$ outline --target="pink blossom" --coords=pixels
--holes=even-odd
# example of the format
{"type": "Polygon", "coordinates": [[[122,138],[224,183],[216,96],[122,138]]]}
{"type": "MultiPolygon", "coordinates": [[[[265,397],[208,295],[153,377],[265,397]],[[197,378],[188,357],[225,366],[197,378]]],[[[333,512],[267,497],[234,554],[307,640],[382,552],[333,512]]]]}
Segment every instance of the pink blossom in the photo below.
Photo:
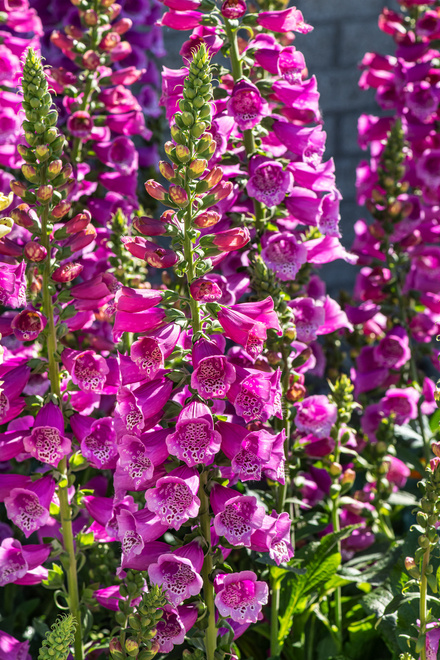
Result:
{"type": "Polygon", "coordinates": [[[220,448],[221,440],[220,434],[215,430],[211,411],[206,405],[200,402],[194,401],[182,409],[179,415],[174,433],[168,435],[166,441],[169,452],[191,468],[200,464],[210,465],[220,448]]]}
{"type": "Polygon", "coordinates": [[[199,486],[199,476],[195,470],[186,466],[170,471],[167,476],[158,480],[155,488],[147,490],[145,496],[147,508],[151,511],[157,514],[161,521],[177,531],[188,520],[195,517],[198,513],[200,505],[200,501],[196,494],[199,486]]]}
{"type": "Polygon", "coordinates": [[[290,31],[294,31],[306,34],[314,28],[306,23],[305,22],[302,13],[294,7],[291,8],[280,11],[275,11],[259,12],[257,20],[258,24],[269,31],[285,33],[290,31]]]}
{"type": "Polygon", "coordinates": [[[267,159],[262,161],[258,158],[254,161],[251,160],[250,167],[250,177],[247,184],[247,190],[250,196],[269,207],[276,206],[282,202],[292,183],[292,174],[288,171],[284,171],[281,163],[267,159]]]}
{"type": "Polygon", "coordinates": [[[388,417],[393,414],[395,417],[395,424],[402,425],[407,423],[412,419],[416,419],[418,412],[418,403],[420,396],[419,392],[412,387],[406,388],[393,388],[388,390],[384,398],[382,398],[380,403],[382,412],[388,417]]]}
{"type": "Polygon", "coordinates": [[[276,274],[281,281],[293,281],[302,265],[307,262],[307,251],[303,243],[299,243],[295,237],[287,232],[281,232],[270,235],[265,246],[262,251],[262,257],[266,263],[276,274]]]}
{"type": "Polygon", "coordinates": [[[204,399],[224,398],[236,376],[235,368],[220,351],[216,343],[201,338],[195,342],[192,351],[192,355],[194,371],[191,376],[191,385],[204,399]]]}
{"type": "Polygon", "coordinates": [[[24,438],[24,448],[28,452],[35,458],[40,461],[56,467],[61,459],[71,452],[71,441],[64,436],[64,421],[62,412],[54,403],[50,402],[41,407],[37,414],[33,428],[30,435],[24,438]]]}
{"type": "Polygon", "coordinates": [[[268,599],[268,587],[265,582],[257,581],[257,577],[253,571],[243,571],[242,572],[229,574],[221,574],[216,577],[215,587],[217,592],[215,599],[215,604],[221,616],[231,618],[238,623],[256,622],[263,605],[267,603],[268,599]]]}
{"type": "Polygon", "coordinates": [[[294,404],[297,410],[295,418],[295,425],[301,431],[307,433],[311,433],[318,438],[323,438],[329,435],[332,427],[336,422],[338,412],[335,404],[329,402],[328,398],[324,395],[314,395],[305,398],[303,401],[294,404]]]}
{"type": "Polygon", "coordinates": [[[179,606],[175,609],[167,605],[163,608],[163,614],[156,626],[157,633],[153,639],[159,644],[161,653],[170,653],[173,649],[174,645],[178,645],[183,643],[186,634],[192,627],[196,621],[198,616],[197,609],[195,606],[179,606]]]}
{"type": "Polygon", "coordinates": [[[251,538],[252,531],[261,527],[265,513],[263,507],[257,504],[257,500],[254,496],[241,495],[233,490],[216,484],[210,494],[210,500],[213,511],[215,515],[214,520],[214,528],[219,537],[224,536],[227,541],[233,545],[243,545],[249,547],[251,538]]]}
{"type": "Polygon", "coordinates": [[[250,129],[257,125],[263,117],[269,114],[269,107],[267,103],[263,98],[254,84],[241,80],[234,85],[233,91],[227,106],[228,114],[233,116],[240,130],[245,130],[250,129]]]}
{"type": "Polygon", "coordinates": [[[279,515],[274,510],[270,516],[265,514],[261,528],[254,531],[251,537],[251,549],[261,552],[268,552],[270,557],[275,561],[278,566],[283,563],[287,563],[294,555],[294,551],[290,541],[291,527],[292,523],[289,517],[288,513],[284,512],[279,515]]]}
{"type": "Polygon", "coordinates": [[[31,660],[31,657],[29,653],[29,641],[20,642],[16,639],[4,631],[0,631],[0,660],[31,660]]]}
{"type": "Polygon", "coordinates": [[[168,599],[174,606],[180,605],[186,599],[199,594],[203,585],[203,581],[200,575],[203,564],[204,555],[203,551],[197,542],[195,540],[189,544],[176,549],[171,553],[161,555],[158,559],[157,563],[151,564],[148,569],[148,573],[152,584],[160,584],[165,591],[168,599]]]}

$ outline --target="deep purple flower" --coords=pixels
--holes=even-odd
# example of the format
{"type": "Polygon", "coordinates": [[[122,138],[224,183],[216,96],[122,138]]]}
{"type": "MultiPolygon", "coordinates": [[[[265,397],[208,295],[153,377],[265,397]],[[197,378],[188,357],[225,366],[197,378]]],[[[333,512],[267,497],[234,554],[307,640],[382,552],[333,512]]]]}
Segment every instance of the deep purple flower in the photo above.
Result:
{"type": "Polygon", "coordinates": [[[42,315],[40,313],[33,310],[28,309],[21,312],[13,318],[11,325],[15,336],[20,341],[31,341],[35,340],[47,324],[47,319],[42,315]]]}
{"type": "Polygon", "coordinates": [[[0,271],[0,304],[15,308],[26,305],[26,281],[25,277],[26,265],[25,261],[21,261],[21,263],[17,265],[2,263],[2,267],[0,271]]]}
{"type": "Polygon", "coordinates": [[[32,545],[22,546],[20,542],[12,538],[7,538],[1,543],[0,550],[0,586],[4,586],[9,583],[33,584],[37,584],[45,577],[44,570],[39,569],[40,565],[45,562],[49,555],[51,550],[50,545],[32,545]]]}
{"type": "Polygon", "coordinates": [[[197,516],[200,505],[200,501],[197,495],[199,484],[199,476],[195,470],[185,466],[173,470],[165,477],[158,480],[155,488],[146,491],[145,496],[147,508],[151,511],[157,514],[161,521],[177,531],[186,521],[197,516]]]}
{"type": "Polygon", "coordinates": [[[210,465],[220,448],[221,438],[220,434],[214,430],[214,426],[212,414],[208,406],[200,402],[195,401],[181,409],[176,426],[175,432],[167,436],[166,442],[169,452],[185,463],[189,468],[201,464],[210,465]]]}
{"type": "Polygon", "coordinates": [[[318,438],[323,438],[329,435],[332,427],[336,421],[338,412],[335,404],[329,402],[328,398],[324,395],[314,395],[306,398],[301,402],[295,403],[297,413],[295,417],[295,425],[301,431],[307,433],[311,433],[318,438]]]}
{"type": "Polygon", "coordinates": [[[170,356],[178,341],[180,334],[180,328],[175,324],[169,324],[159,329],[151,332],[146,336],[141,337],[133,343],[130,349],[130,356],[146,379],[150,381],[154,379],[160,370],[164,365],[164,360],[170,356]]]}
{"type": "Polygon", "coordinates": [[[280,370],[270,373],[253,370],[247,370],[237,367],[237,380],[232,384],[228,394],[228,398],[234,405],[236,411],[247,423],[258,420],[264,422],[274,415],[282,419],[280,377],[280,370]]]}
{"type": "Polygon", "coordinates": [[[253,571],[243,571],[242,572],[229,574],[221,574],[216,577],[215,587],[217,592],[215,599],[215,604],[219,612],[222,617],[229,617],[238,623],[256,622],[263,605],[267,603],[268,599],[268,587],[265,582],[257,581],[257,577],[253,571]]]}
{"type": "Polygon", "coordinates": [[[387,391],[385,397],[381,399],[380,405],[383,412],[387,418],[393,413],[395,416],[395,424],[402,425],[407,423],[412,419],[416,419],[418,412],[418,402],[420,397],[420,393],[412,387],[406,388],[392,388],[387,391]]]}
{"type": "Polygon", "coordinates": [[[275,328],[279,334],[281,332],[277,315],[274,311],[273,300],[269,297],[264,300],[253,303],[243,303],[231,306],[230,308],[223,307],[218,314],[218,319],[224,330],[227,337],[242,345],[251,356],[255,359],[262,351],[268,328],[275,328]]]}
{"type": "Polygon", "coordinates": [[[70,419],[71,426],[74,433],[80,443],[82,455],[89,461],[92,466],[98,469],[114,469],[118,455],[113,418],[106,417],[95,420],[75,413],[70,419]]]}
{"type": "Polygon", "coordinates": [[[324,309],[320,301],[317,301],[312,298],[305,297],[295,299],[289,303],[289,307],[293,310],[298,341],[307,343],[316,339],[319,328],[324,324],[325,316],[324,309]]]}
{"type": "Polygon", "coordinates": [[[270,235],[261,255],[267,266],[273,270],[281,281],[293,281],[300,268],[307,260],[307,250],[303,243],[299,243],[294,236],[286,232],[281,232],[270,235]]]}
{"type": "Polygon", "coordinates": [[[168,599],[174,606],[180,605],[186,599],[199,594],[203,585],[203,581],[200,575],[203,564],[204,554],[199,544],[195,540],[189,544],[176,549],[171,553],[161,555],[156,563],[149,565],[148,572],[151,583],[161,585],[165,591],[168,599]]]}
{"type": "Polygon", "coordinates": [[[391,369],[400,369],[410,359],[411,355],[409,345],[409,338],[404,328],[400,326],[396,326],[390,330],[374,349],[374,357],[379,365],[391,369]]]}
{"type": "Polygon", "coordinates": [[[27,365],[21,365],[12,369],[8,368],[6,364],[0,367],[0,377],[3,382],[0,394],[0,423],[4,424],[17,417],[26,406],[25,398],[20,396],[23,392],[29,378],[31,370],[27,365]]]}
{"type": "Polygon", "coordinates": [[[29,653],[29,641],[20,642],[16,639],[4,631],[0,631],[0,658],[6,660],[31,660],[31,657],[29,653]]]}
{"type": "Polygon", "coordinates": [[[73,383],[77,384],[83,391],[87,391],[99,393],[104,389],[105,384],[109,371],[109,367],[106,360],[92,350],[80,351],[74,351],[69,349],[65,349],[62,354],[62,359],[65,366],[71,374],[73,383]]]}
{"type": "Polygon", "coordinates": [[[50,465],[57,466],[60,460],[71,451],[71,441],[64,436],[64,421],[62,412],[54,403],[50,402],[42,407],[37,414],[31,435],[24,438],[24,446],[25,450],[42,463],[46,463],[50,465]]]}
{"type": "Polygon", "coordinates": [[[251,83],[242,80],[235,84],[229,101],[227,107],[229,115],[233,116],[241,131],[251,129],[258,124],[263,117],[269,114],[269,107],[267,103],[261,95],[257,87],[251,83]]]}

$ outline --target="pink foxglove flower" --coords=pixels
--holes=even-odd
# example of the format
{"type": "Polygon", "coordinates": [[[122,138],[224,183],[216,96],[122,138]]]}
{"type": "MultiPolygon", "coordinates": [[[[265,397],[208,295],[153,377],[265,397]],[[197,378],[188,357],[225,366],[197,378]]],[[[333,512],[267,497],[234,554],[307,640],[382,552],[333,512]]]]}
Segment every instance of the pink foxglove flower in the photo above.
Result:
{"type": "Polygon", "coordinates": [[[227,107],[229,115],[233,116],[238,126],[241,131],[251,129],[258,124],[263,117],[269,114],[269,107],[267,103],[261,95],[257,87],[251,83],[241,80],[235,84],[227,107]]]}
{"type": "Polygon", "coordinates": [[[273,300],[269,297],[264,300],[253,303],[243,303],[231,306],[230,308],[223,307],[218,314],[218,319],[224,330],[227,337],[242,345],[246,350],[254,359],[262,352],[264,343],[267,336],[267,328],[273,328],[281,335],[278,317],[274,309],[273,300]]]}
{"type": "Polygon", "coordinates": [[[251,537],[252,531],[261,527],[264,518],[265,512],[263,507],[257,504],[257,500],[254,496],[240,495],[234,490],[219,485],[215,485],[210,495],[211,506],[215,515],[214,520],[214,528],[219,537],[224,536],[227,541],[233,545],[239,545],[250,546],[251,537]]]}
{"type": "Polygon", "coordinates": [[[139,438],[132,435],[124,435],[119,440],[117,449],[119,456],[114,477],[115,493],[121,494],[128,490],[137,491],[144,490],[151,485],[156,466],[159,466],[169,457],[165,442],[169,432],[166,428],[144,434],[139,438]]]}
{"type": "Polygon", "coordinates": [[[127,509],[123,509],[116,515],[117,525],[117,538],[121,541],[122,547],[121,568],[133,568],[137,562],[135,558],[145,561],[145,569],[150,560],[153,563],[162,552],[167,552],[169,548],[166,544],[154,541],[163,534],[165,529],[156,516],[148,511],[141,511],[133,513],[127,509]]]}
{"type": "Polygon", "coordinates": [[[149,565],[148,572],[151,583],[161,585],[165,591],[168,599],[174,606],[180,605],[186,599],[199,594],[203,585],[203,581],[200,575],[202,569],[204,556],[203,551],[197,542],[194,541],[189,544],[176,549],[171,553],[161,555],[156,563],[149,565]]]}
{"type": "Polygon", "coordinates": [[[305,34],[313,30],[313,27],[305,22],[302,13],[294,7],[280,11],[273,11],[259,12],[257,19],[258,24],[269,31],[285,33],[290,31],[294,31],[305,34]]]}
{"type": "Polygon", "coordinates": [[[9,583],[28,584],[37,584],[47,575],[47,571],[41,568],[41,564],[45,562],[50,553],[50,545],[41,544],[22,546],[18,540],[11,538],[5,538],[1,544],[0,549],[0,586],[4,586],[9,583]]]}
{"type": "Polygon", "coordinates": [[[29,641],[20,642],[16,639],[4,631],[0,631],[0,657],[9,660],[31,660],[31,656],[29,653],[29,641]]]}
{"type": "Polygon", "coordinates": [[[303,298],[296,298],[287,305],[293,310],[298,341],[307,343],[316,339],[319,328],[324,324],[325,318],[325,314],[324,309],[320,301],[317,301],[312,298],[305,297],[303,298]]]}
{"type": "Polygon", "coordinates": [[[217,576],[215,586],[217,593],[215,600],[215,604],[219,612],[222,617],[229,617],[239,623],[256,623],[263,605],[268,602],[268,587],[265,582],[257,581],[257,577],[253,571],[243,571],[238,573],[224,574],[217,576]]]}
{"type": "Polygon", "coordinates": [[[181,526],[190,519],[197,516],[200,506],[200,501],[197,495],[199,484],[199,477],[197,472],[193,469],[185,466],[173,470],[165,477],[158,480],[155,488],[147,490],[145,494],[146,504],[147,508],[158,516],[163,523],[176,530],[180,529],[181,526]]]}
{"type": "Polygon", "coordinates": [[[272,234],[268,239],[261,256],[269,268],[274,271],[280,280],[285,281],[289,281],[294,280],[299,270],[303,264],[307,262],[307,250],[303,243],[299,243],[293,235],[286,232],[279,232],[281,233],[272,234]]]}
{"type": "Polygon", "coordinates": [[[24,448],[28,452],[35,458],[41,462],[56,466],[63,457],[70,453],[71,449],[71,441],[64,436],[64,421],[62,412],[54,403],[50,402],[42,407],[37,414],[34,425],[30,435],[24,438],[24,448]]]}
{"type": "Polygon", "coordinates": [[[191,385],[204,399],[224,398],[236,376],[235,368],[220,351],[217,344],[204,338],[201,338],[193,344],[192,355],[194,370],[191,377],[191,385]]]}
{"type": "Polygon", "coordinates": [[[24,260],[20,264],[14,265],[3,263],[0,274],[0,304],[15,308],[27,305],[26,304],[26,283],[25,276],[26,264],[24,260]]]}
{"type": "Polygon", "coordinates": [[[99,393],[103,391],[109,371],[109,367],[106,360],[92,350],[82,351],[74,351],[69,349],[65,349],[62,354],[62,359],[65,366],[71,374],[73,383],[77,384],[83,391],[87,391],[99,393]]]}
{"type": "Polygon", "coordinates": [[[250,163],[250,177],[246,187],[249,195],[269,207],[277,206],[282,202],[286,194],[288,193],[293,181],[293,177],[289,171],[284,171],[282,164],[276,161],[258,157],[250,163]]]}
{"type": "Polygon", "coordinates": [[[45,327],[47,323],[47,319],[40,313],[30,309],[26,309],[13,318],[11,325],[15,336],[20,341],[31,341],[35,340],[45,327]]]}
{"type": "Polygon", "coordinates": [[[315,395],[305,398],[302,402],[294,403],[297,410],[294,423],[299,430],[306,433],[311,433],[318,438],[323,438],[329,435],[332,427],[336,421],[338,412],[336,405],[329,402],[328,398],[324,395],[315,395]]]}
{"type": "Polygon", "coordinates": [[[180,328],[175,324],[169,324],[159,329],[153,331],[147,336],[141,337],[131,345],[130,356],[133,361],[147,380],[153,380],[156,376],[159,370],[164,367],[164,360],[170,356],[178,341],[180,334],[180,328]]]}
{"type": "Polygon", "coordinates": [[[30,368],[24,365],[10,369],[5,365],[0,366],[0,378],[3,382],[0,393],[0,423],[4,424],[17,417],[26,405],[26,401],[21,395],[28,381],[31,372],[30,368]]]}
{"type": "Polygon", "coordinates": [[[159,644],[160,652],[167,654],[173,650],[174,645],[178,645],[183,643],[186,634],[194,624],[198,618],[197,608],[193,606],[180,606],[175,609],[167,605],[163,608],[163,614],[156,626],[157,633],[153,640],[159,644]]]}
{"type": "Polygon", "coordinates": [[[284,466],[285,462],[284,447],[285,431],[275,435],[270,433],[264,429],[249,432],[247,428],[227,422],[220,422],[216,425],[222,436],[222,450],[231,461],[231,466],[235,476],[242,482],[251,480],[260,481],[264,475],[271,480],[284,483],[284,466]]]}
{"type": "Polygon", "coordinates": [[[176,426],[175,432],[167,436],[166,442],[169,452],[185,463],[189,468],[201,464],[210,465],[220,448],[221,436],[214,428],[212,413],[207,405],[200,402],[195,401],[181,409],[176,426]]]}
{"type": "Polygon", "coordinates": [[[387,417],[394,413],[395,416],[395,424],[402,425],[407,423],[412,419],[416,419],[418,412],[418,401],[420,397],[419,392],[412,387],[406,388],[392,388],[387,391],[385,397],[381,399],[380,405],[383,413],[387,417]]]}
{"type": "Polygon", "coordinates": [[[274,415],[282,419],[280,377],[280,370],[270,373],[253,370],[247,370],[237,367],[237,380],[232,384],[227,396],[234,405],[236,412],[248,423],[252,421],[259,421],[264,422],[274,415]]]}
{"type": "Polygon", "coordinates": [[[411,356],[409,345],[409,338],[404,328],[400,326],[396,326],[389,331],[385,337],[381,339],[378,345],[374,347],[374,357],[377,363],[382,367],[390,369],[400,369],[403,365],[407,363],[411,356]]]}
{"type": "Polygon", "coordinates": [[[219,286],[213,281],[206,279],[200,279],[192,282],[190,286],[190,292],[193,299],[202,302],[212,302],[219,301],[222,297],[223,293],[219,286]]]}
{"type": "Polygon", "coordinates": [[[8,517],[11,520],[22,530],[27,538],[34,532],[46,524],[49,519],[49,509],[55,490],[55,481],[50,477],[44,477],[36,481],[28,483],[25,487],[12,488],[8,495],[4,500],[8,517]]]}
{"type": "Polygon", "coordinates": [[[106,417],[95,420],[75,413],[70,419],[71,426],[74,433],[80,443],[82,455],[89,461],[92,466],[98,469],[115,469],[118,454],[113,419],[109,417],[106,417]]]}
{"type": "Polygon", "coordinates": [[[275,561],[277,565],[288,562],[294,555],[294,551],[290,541],[292,523],[287,512],[278,514],[274,511],[270,516],[265,515],[261,528],[253,532],[251,539],[251,549],[261,552],[268,552],[270,557],[275,561]]]}

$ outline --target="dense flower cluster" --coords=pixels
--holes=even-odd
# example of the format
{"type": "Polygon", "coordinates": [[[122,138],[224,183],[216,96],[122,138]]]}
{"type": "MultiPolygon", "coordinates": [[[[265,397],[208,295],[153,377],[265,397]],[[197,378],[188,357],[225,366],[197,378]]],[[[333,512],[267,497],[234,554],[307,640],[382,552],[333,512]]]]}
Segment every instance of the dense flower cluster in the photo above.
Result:
{"type": "MultiPolygon", "coordinates": [[[[435,592],[440,447],[435,440],[435,384],[425,371],[440,366],[430,353],[440,314],[440,288],[437,283],[437,70],[438,8],[406,0],[407,15],[384,11],[379,24],[397,40],[396,57],[366,55],[360,85],[376,88],[379,104],[393,116],[360,118],[360,140],[372,155],[358,170],[358,196],[374,219],[358,222],[351,254],[341,245],[339,202],[333,159],[325,160],[326,141],[316,78],[309,76],[294,36],[313,30],[297,8],[249,7],[244,0],[176,0],[127,2],[76,0],[66,14],[64,3],[3,5],[1,108],[0,285],[2,353],[0,368],[0,500],[5,522],[0,523],[0,586],[55,589],[55,603],[70,610],[43,642],[40,657],[65,657],[69,643],[75,658],[149,659],[173,653],[192,660],[249,657],[285,657],[309,635],[308,660],[312,658],[315,625],[322,632],[325,651],[335,657],[363,656],[350,623],[366,610],[365,628],[400,605],[420,595],[420,619],[409,642],[423,660],[438,652],[438,624],[426,606],[427,584],[435,592]],[[416,498],[401,489],[427,466],[417,518],[417,546],[405,544],[405,567],[373,608],[374,589],[402,551],[394,542],[393,515],[416,498]],[[172,132],[160,161],[156,144],[158,75],[150,54],[162,55],[161,26],[190,32],[181,49],[183,68],[163,70],[161,102],[172,132]],[[352,303],[341,305],[328,295],[319,268],[339,258],[359,267],[352,303]],[[251,625],[261,632],[264,648],[246,631],[251,625]],[[40,39],[51,68],[44,69],[38,53],[40,39]],[[371,599],[352,595],[351,582],[371,599]],[[367,549],[377,540],[379,555],[367,549]],[[163,212],[151,218],[157,203],[163,212]]],[[[25,658],[41,644],[41,626],[32,622],[31,645],[0,631],[0,658],[25,658]]],[[[43,616],[56,618],[51,599],[43,616]]]]}

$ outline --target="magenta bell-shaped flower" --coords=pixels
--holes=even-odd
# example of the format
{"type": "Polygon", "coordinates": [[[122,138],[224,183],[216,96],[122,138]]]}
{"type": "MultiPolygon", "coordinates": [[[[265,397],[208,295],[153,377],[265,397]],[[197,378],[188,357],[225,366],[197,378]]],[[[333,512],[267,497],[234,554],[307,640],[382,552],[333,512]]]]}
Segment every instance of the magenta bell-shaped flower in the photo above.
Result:
{"type": "Polygon", "coordinates": [[[166,441],[169,452],[190,467],[202,464],[210,465],[220,448],[221,438],[220,434],[215,430],[211,411],[205,404],[195,401],[184,407],[179,415],[175,431],[167,437],[166,441]]]}
{"type": "Polygon", "coordinates": [[[257,622],[259,613],[261,612],[262,606],[268,602],[268,587],[266,583],[261,581],[257,581],[257,577],[255,573],[251,571],[241,571],[243,572],[228,574],[221,574],[216,577],[215,582],[215,588],[217,592],[215,599],[215,604],[219,612],[222,617],[229,617],[238,623],[257,622]]]}

